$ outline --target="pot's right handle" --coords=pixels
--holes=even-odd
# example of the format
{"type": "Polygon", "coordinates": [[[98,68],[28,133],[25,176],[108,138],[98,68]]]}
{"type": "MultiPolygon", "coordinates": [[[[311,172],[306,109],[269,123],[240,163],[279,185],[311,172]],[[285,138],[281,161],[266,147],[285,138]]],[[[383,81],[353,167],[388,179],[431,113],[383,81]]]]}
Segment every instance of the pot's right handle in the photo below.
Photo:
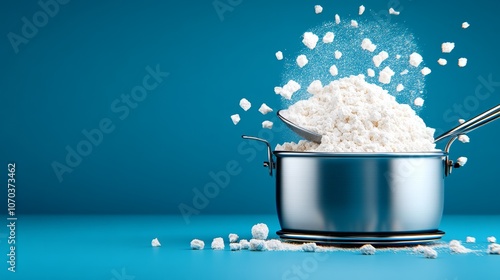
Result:
{"type": "Polygon", "coordinates": [[[273,174],[273,169],[275,168],[275,164],[273,159],[271,147],[269,142],[263,139],[251,136],[243,135],[242,134],[242,138],[245,139],[254,140],[262,142],[266,144],[267,145],[268,161],[264,162],[264,167],[268,167],[269,171],[269,175],[272,176],[273,174]]]}

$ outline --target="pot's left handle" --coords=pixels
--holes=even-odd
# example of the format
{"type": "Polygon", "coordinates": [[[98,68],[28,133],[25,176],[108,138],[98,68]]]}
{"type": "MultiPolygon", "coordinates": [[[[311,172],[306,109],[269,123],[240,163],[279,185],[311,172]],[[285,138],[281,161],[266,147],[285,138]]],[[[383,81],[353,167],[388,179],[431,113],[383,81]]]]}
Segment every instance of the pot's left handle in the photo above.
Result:
{"type": "Polygon", "coordinates": [[[242,138],[245,139],[254,140],[262,142],[266,144],[267,145],[268,161],[265,161],[264,163],[264,167],[268,167],[269,171],[269,175],[272,176],[273,174],[273,170],[275,167],[275,163],[273,159],[271,147],[269,142],[263,139],[251,136],[243,135],[242,134],[242,138]]]}

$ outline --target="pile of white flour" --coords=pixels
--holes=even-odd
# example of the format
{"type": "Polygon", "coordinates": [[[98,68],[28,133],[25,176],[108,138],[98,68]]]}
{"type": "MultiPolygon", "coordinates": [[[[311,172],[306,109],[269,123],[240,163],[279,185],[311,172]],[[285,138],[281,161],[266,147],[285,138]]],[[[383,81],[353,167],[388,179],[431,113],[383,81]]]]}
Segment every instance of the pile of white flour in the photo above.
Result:
{"type": "Polygon", "coordinates": [[[289,120],[305,128],[323,135],[321,144],[303,140],[297,143],[289,142],[277,146],[275,150],[298,151],[331,152],[424,152],[436,150],[433,136],[435,130],[426,126],[424,122],[409,105],[398,103],[393,96],[381,87],[366,82],[363,75],[357,75],[336,80],[323,87],[319,81],[314,81],[308,89],[312,95],[309,99],[299,101],[292,105],[284,112],[289,120]]]}

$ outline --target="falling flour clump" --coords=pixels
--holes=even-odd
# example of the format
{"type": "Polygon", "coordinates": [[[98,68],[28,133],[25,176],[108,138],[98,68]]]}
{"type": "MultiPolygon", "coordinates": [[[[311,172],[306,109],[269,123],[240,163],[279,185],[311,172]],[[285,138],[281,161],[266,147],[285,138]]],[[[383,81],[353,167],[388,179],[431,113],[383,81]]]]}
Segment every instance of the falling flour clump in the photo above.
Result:
{"type": "Polygon", "coordinates": [[[398,84],[396,88],[397,93],[398,92],[402,92],[400,91],[404,90],[404,85],[400,84],[398,84]]]}
{"type": "Polygon", "coordinates": [[[463,143],[469,143],[470,141],[470,137],[466,135],[463,134],[458,136],[458,140],[463,143]]]}
{"type": "Polygon", "coordinates": [[[327,44],[328,43],[332,43],[334,39],[335,36],[333,32],[327,32],[323,38],[323,43],[327,44]]]}
{"type": "Polygon", "coordinates": [[[454,49],[455,45],[453,42],[446,42],[441,44],[443,45],[441,46],[443,54],[444,53],[452,53],[450,52],[454,49]]]}
{"type": "Polygon", "coordinates": [[[275,89],[274,89],[276,94],[280,94],[282,96],[286,99],[291,99],[292,95],[296,92],[301,88],[300,84],[299,84],[293,80],[290,80],[289,82],[282,87],[275,87],[275,89]]]}
{"type": "Polygon", "coordinates": [[[272,129],[273,125],[273,122],[266,120],[262,122],[262,128],[271,129],[272,129]]]}
{"type": "Polygon", "coordinates": [[[380,82],[384,84],[389,84],[391,81],[392,75],[393,77],[395,73],[390,67],[386,66],[379,74],[379,82],[380,82]]]}
{"type": "Polygon", "coordinates": [[[230,243],[234,243],[238,241],[239,236],[237,234],[231,233],[230,235],[229,233],[228,239],[229,237],[229,241],[230,243]]]}
{"type": "Polygon", "coordinates": [[[389,10],[389,14],[394,15],[398,15],[401,13],[399,11],[395,11],[395,9],[394,8],[390,8],[389,10]]]}
{"type": "Polygon", "coordinates": [[[462,24],[462,28],[465,29],[469,27],[471,25],[467,22],[463,22],[462,24]]]}
{"type": "Polygon", "coordinates": [[[417,97],[414,101],[414,105],[420,107],[422,107],[424,103],[424,99],[420,98],[422,97],[417,97]]]}
{"type": "Polygon", "coordinates": [[[222,237],[216,237],[218,238],[214,238],[211,244],[211,248],[214,250],[223,250],[225,247],[224,242],[222,237]]]}
{"type": "Polygon", "coordinates": [[[461,67],[465,67],[467,64],[467,58],[459,58],[458,61],[458,66],[461,67]]]}
{"type": "Polygon", "coordinates": [[[338,79],[323,87],[322,91],[315,94],[306,100],[301,100],[292,105],[288,109],[283,111],[289,120],[305,128],[323,135],[321,144],[303,140],[297,143],[289,142],[276,146],[276,150],[328,152],[413,152],[436,151],[433,137],[434,129],[428,128],[420,117],[406,104],[399,104],[394,97],[377,85],[365,82],[363,75],[338,79]]]}
{"type": "Polygon", "coordinates": [[[351,20],[351,26],[357,28],[359,26],[357,21],[355,20],[351,20]]]}
{"type": "Polygon", "coordinates": [[[374,255],[376,251],[376,248],[374,247],[370,244],[365,244],[367,245],[363,245],[360,249],[361,253],[364,255],[374,255]]]}
{"type": "Polygon", "coordinates": [[[241,119],[239,115],[240,114],[233,114],[232,116],[231,114],[231,119],[235,126],[236,125],[237,125],[241,119]]]}
{"type": "Polygon", "coordinates": [[[466,239],[466,243],[474,243],[476,242],[476,238],[469,236],[467,236],[466,239]]]}
{"type": "Polygon", "coordinates": [[[305,32],[303,35],[303,39],[302,41],[304,45],[310,49],[314,49],[319,39],[319,37],[318,36],[311,32],[305,32]]]}
{"type": "Polygon", "coordinates": [[[365,6],[364,5],[360,5],[362,6],[359,6],[358,14],[361,15],[363,14],[365,10],[365,6]]]}
{"type": "Polygon", "coordinates": [[[341,58],[342,56],[342,52],[341,52],[337,50],[334,52],[334,55],[337,60],[341,58]]]}
{"type": "Polygon", "coordinates": [[[467,163],[468,159],[467,157],[459,157],[457,160],[457,164],[460,166],[464,166],[467,163]]]}
{"type": "Polygon", "coordinates": [[[409,60],[410,65],[415,66],[413,67],[418,67],[423,60],[423,57],[419,54],[415,52],[411,54],[409,60]]]}
{"type": "Polygon", "coordinates": [[[329,70],[330,74],[333,76],[339,75],[338,74],[338,67],[337,69],[336,65],[332,65],[329,70]]]}
{"type": "Polygon", "coordinates": [[[374,44],[373,44],[371,40],[367,38],[365,38],[364,40],[363,38],[361,45],[362,49],[367,50],[370,52],[374,52],[377,46],[374,44]]]}
{"type": "Polygon", "coordinates": [[[335,14],[335,22],[336,24],[340,24],[340,16],[337,14],[335,14]]]}
{"type": "Polygon", "coordinates": [[[273,111],[274,110],[267,105],[268,104],[263,103],[259,109],[258,110],[261,114],[266,115],[268,113],[269,113],[273,111]]]}
{"type": "Polygon", "coordinates": [[[303,68],[308,62],[308,60],[306,56],[304,55],[299,55],[296,60],[297,65],[301,68],[303,68]]]}
{"type": "Polygon", "coordinates": [[[308,86],[307,91],[308,92],[311,94],[314,94],[321,93],[323,86],[320,80],[315,80],[308,86]]]}
{"type": "Polygon", "coordinates": [[[369,68],[367,70],[367,75],[370,77],[374,77],[375,75],[375,71],[373,69],[369,68]]]}
{"type": "Polygon", "coordinates": [[[438,62],[437,60],[438,64],[440,64],[442,66],[443,66],[447,64],[447,60],[442,58],[440,58],[439,60],[438,58],[438,62]]]}
{"type": "Polygon", "coordinates": [[[389,57],[388,53],[384,51],[382,51],[377,55],[373,56],[373,58],[372,59],[375,66],[378,67],[382,64],[381,63],[389,57]]]}
{"type": "Polygon", "coordinates": [[[193,250],[203,250],[205,245],[203,241],[198,239],[193,239],[190,244],[190,245],[193,250]]]}
{"type": "Polygon", "coordinates": [[[269,229],[266,224],[261,223],[257,223],[259,224],[254,225],[251,230],[252,236],[254,239],[261,240],[265,240],[267,237],[269,233],[269,229]]]}
{"type": "Polygon", "coordinates": [[[422,75],[426,76],[427,75],[431,73],[431,69],[427,67],[424,67],[421,71],[422,75]]]}
{"type": "Polygon", "coordinates": [[[488,237],[487,236],[487,241],[490,243],[496,243],[496,237],[492,236],[488,237]]]}
{"type": "Polygon", "coordinates": [[[160,247],[161,245],[158,239],[159,238],[154,238],[151,242],[152,247],[160,247]]]}
{"type": "Polygon", "coordinates": [[[251,104],[247,99],[243,98],[242,98],[239,103],[240,107],[245,111],[247,111],[251,108],[251,104]]]}
{"type": "Polygon", "coordinates": [[[323,7],[319,5],[315,5],[315,13],[318,14],[322,13],[323,9],[323,7]]]}
{"type": "Polygon", "coordinates": [[[276,52],[275,57],[276,55],[277,60],[282,60],[283,58],[283,53],[281,51],[277,51],[279,52],[276,52]]]}

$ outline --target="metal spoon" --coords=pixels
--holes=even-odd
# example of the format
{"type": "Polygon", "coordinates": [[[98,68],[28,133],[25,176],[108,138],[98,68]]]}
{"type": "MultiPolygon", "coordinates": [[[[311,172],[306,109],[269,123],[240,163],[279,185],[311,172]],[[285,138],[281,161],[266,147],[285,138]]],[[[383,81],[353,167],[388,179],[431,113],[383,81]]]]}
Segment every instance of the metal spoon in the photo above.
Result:
{"type": "MultiPolygon", "coordinates": [[[[435,138],[435,143],[451,136],[457,137],[462,134],[465,134],[474,130],[490,122],[500,118],[500,105],[498,105],[482,113],[463,123],[435,138]]],[[[286,113],[284,113],[282,109],[277,112],[278,117],[293,131],[300,136],[307,140],[317,143],[321,143],[322,135],[311,131],[300,126],[292,122],[286,118],[286,113]]]]}

